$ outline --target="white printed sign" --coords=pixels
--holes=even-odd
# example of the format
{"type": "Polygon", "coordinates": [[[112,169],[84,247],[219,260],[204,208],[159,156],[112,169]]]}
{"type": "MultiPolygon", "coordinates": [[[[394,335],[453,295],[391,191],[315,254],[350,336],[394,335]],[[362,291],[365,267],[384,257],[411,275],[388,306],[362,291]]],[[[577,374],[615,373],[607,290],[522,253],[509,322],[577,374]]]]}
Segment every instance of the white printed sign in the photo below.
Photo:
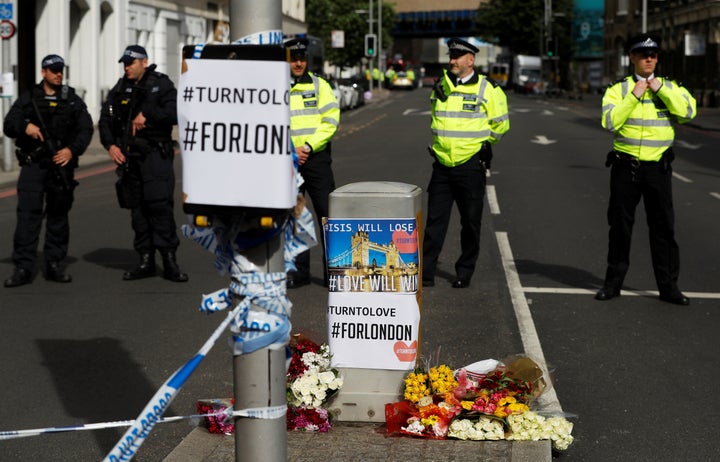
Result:
{"type": "Polygon", "coordinates": [[[341,368],[357,368],[399,370],[410,370],[415,368],[418,348],[420,314],[417,301],[414,296],[402,295],[379,297],[375,293],[335,292],[329,294],[328,305],[328,344],[333,355],[331,366],[341,368]]]}
{"type": "Polygon", "coordinates": [[[14,73],[2,73],[0,84],[2,88],[1,97],[10,97],[14,96],[14,73]]]}
{"type": "Polygon", "coordinates": [[[281,209],[291,208],[296,204],[297,190],[295,183],[289,119],[289,67],[288,62],[233,60],[192,59],[186,61],[187,71],[181,75],[178,90],[178,119],[179,141],[183,162],[183,190],[185,203],[194,204],[281,209]]]}

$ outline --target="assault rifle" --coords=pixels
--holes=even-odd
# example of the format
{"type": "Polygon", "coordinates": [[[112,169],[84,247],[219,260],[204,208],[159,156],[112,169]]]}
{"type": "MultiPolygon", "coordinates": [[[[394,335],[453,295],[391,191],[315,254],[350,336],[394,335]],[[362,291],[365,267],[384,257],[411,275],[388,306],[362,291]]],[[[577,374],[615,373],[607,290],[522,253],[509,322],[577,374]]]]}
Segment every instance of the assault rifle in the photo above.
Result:
{"type": "Polygon", "coordinates": [[[63,167],[53,162],[52,158],[58,150],[59,145],[51,136],[46,126],[35,100],[33,98],[32,104],[39,121],[41,133],[44,139],[44,149],[51,158],[51,167],[50,171],[57,186],[64,191],[69,191],[73,190],[70,179],[68,179],[67,173],[63,167]]]}

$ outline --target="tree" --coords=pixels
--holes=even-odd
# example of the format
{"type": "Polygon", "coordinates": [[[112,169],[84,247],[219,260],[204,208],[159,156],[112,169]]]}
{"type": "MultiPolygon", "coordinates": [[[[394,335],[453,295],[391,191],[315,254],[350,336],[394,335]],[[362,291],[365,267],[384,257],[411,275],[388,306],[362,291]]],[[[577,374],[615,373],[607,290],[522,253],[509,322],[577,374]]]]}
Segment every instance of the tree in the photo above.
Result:
{"type": "MultiPolygon", "coordinates": [[[[364,56],[364,37],[368,30],[368,13],[357,13],[356,10],[367,10],[369,5],[368,0],[307,0],[306,7],[306,21],[308,25],[308,34],[320,38],[323,42],[326,60],[339,67],[351,67],[359,63],[364,56]],[[345,48],[331,48],[331,34],[332,30],[343,30],[345,38],[345,48]]],[[[391,32],[396,15],[393,6],[383,1],[382,8],[382,27],[382,46],[379,51],[389,48],[392,43],[391,32]]],[[[377,21],[377,3],[373,4],[373,19],[377,21]]],[[[377,33],[377,27],[373,27],[374,32],[377,33]]]]}
{"type": "MultiPolygon", "coordinates": [[[[546,50],[545,39],[545,0],[490,0],[481,4],[478,11],[478,22],[480,26],[480,35],[484,40],[509,48],[513,54],[524,54],[537,55],[541,54],[546,50]]],[[[552,36],[556,42],[555,46],[561,56],[569,57],[571,50],[570,27],[572,12],[573,0],[554,0],[552,6],[553,11],[552,24],[552,36]]]]}

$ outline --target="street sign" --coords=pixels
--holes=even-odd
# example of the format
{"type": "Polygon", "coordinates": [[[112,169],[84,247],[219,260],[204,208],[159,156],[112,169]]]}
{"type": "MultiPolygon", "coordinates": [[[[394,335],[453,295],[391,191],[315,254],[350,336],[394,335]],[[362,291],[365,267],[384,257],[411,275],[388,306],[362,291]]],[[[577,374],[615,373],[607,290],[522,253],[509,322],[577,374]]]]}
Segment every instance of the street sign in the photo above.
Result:
{"type": "Polygon", "coordinates": [[[344,30],[331,30],[331,48],[345,48],[345,39],[344,30]]]}
{"type": "Polygon", "coordinates": [[[13,4],[11,3],[0,3],[0,20],[6,20],[13,19],[13,4]]]}
{"type": "Polygon", "coordinates": [[[4,40],[9,39],[15,35],[16,29],[15,25],[9,20],[2,20],[0,23],[0,38],[4,40]]]}

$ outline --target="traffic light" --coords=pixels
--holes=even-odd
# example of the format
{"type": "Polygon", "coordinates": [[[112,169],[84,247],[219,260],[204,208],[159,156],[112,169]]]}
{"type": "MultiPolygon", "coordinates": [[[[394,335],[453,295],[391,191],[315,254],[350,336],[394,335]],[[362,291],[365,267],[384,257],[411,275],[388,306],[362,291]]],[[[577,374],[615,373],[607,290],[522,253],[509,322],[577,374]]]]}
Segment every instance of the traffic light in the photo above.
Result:
{"type": "Polygon", "coordinates": [[[377,38],[376,34],[365,34],[365,42],[364,40],[365,48],[365,57],[373,57],[377,55],[377,50],[376,46],[377,38]]]}
{"type": "Polygon", "coordinates": [[[556,47],[554,38],[547,41],[547,56],[551,58],[554,56],[556,47]]]}

